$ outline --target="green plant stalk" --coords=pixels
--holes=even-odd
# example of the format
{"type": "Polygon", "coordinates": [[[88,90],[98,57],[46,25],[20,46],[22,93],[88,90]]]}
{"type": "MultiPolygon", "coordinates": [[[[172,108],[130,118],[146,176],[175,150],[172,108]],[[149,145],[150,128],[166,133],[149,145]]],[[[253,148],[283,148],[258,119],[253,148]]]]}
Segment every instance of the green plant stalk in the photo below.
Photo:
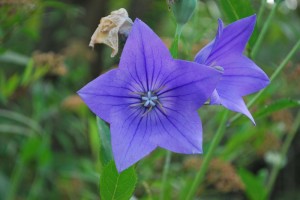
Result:
{"type": "Polygon", "coordinates": [[[255,44],[254,45],[251,53],[251,57],[254,58],[255,58],[257,54],[261,44],[265,36],[270,25],[270,23],[272,20],[276,11],[277,11],[279,3],[275,3],[275,4],[272,8],[271,12],[269,13],[268,18],[267,18],[265,23],[264,24],[260,33],[255,44]]]}
{"type": "Polygon", "coordinates": [[[39,194],[43,185],[44,185],[44,174],[42,172],[39,172],[36,174],[36,178],[35,176],[34,181],[31,187],[28,195],[27,200],[31,200],[38,199],[39,194]]]}
{"type": "MultiPolygon", "coordinates": [[[[299,111],[296,117],[290,133],[289,132],[286,139],[284,142],[280,152],[280,157],[283,158],[287,155],[288,151],[300,125],[300,111],[299,111]]],[[[270,177],[267,183],[266,189],[267,193],[267,197],[269,197],[270,193],[271,193],[277,177],[281,168],[281,165],[274,165],[271,171],[270,177]]]]}
{"type": "Polygon", "coordinates": [[[162,200],[166,199],[167,183],[167,177],[170,167],[171,157],[171,153],[172,152],[168,151],[166,153],[166,159],[164,165],[162,177],[162,191],[160,197],[161,200],[162,200]]]}
{"type": "Polygon", "coordinates": [[[100,152],[101,146],[98,133],[97,121],[97,117],[96,120],[89,120],[89,138],[90,146],[92,153],[93,156],[96,162],[95,167],[97,172],[101,174],[102,170],[102,166],[100,158],[100,152]],[[94,123],[96,123],[96,126],[94,126],[94,123]]]}
{"type": "Polygon", "coordinates": [[[174,59],[178,58],[178,46],[181,34],[183,27],[183,25],[179,24],[177,24],[176,29],[176,30],[173,42],[172,43],[170,49],[171,54],[174,59]]]}
{"type": "Polygon", "coordinates": [[[266,0],[261,0],[261,4],[259,9],[257,17],[257,21],[260,27],[262,21],[262,17],[265,10],[265,8],[266,0]]]}
{"type": "MultiPolygon", "coordinates": [[[[270,78],[270,82],[272,83],[273,82],[275,78],[277,78],[280,73],[287,64],[290,59],[297,53],[297,51],[300,47],[300,38],[298,41],[291,50],[288,54],[280,64],[278,68],[274,71],[270,78]]],[[[264,91],[265,90],[262,90],[254,96],[249,102],[247,105],[249,107],[250,107],[256,103],[257,101],[262,95],[264,91]]],[[[236,114],[230,121],[230,123],[232,123],[238,119],[241,115],[240,113],[238,114],[236,114]]]]}
{"type": "MultiPolygon", "coordinates": [[[[166,157],[163,170],[162,179],[162,191],[160,197],[161,200],[164,200],[166,195],[167,187],[167,176],[169,171],[171,159],[171,155],[172,155],[170,151],[167,151],[166,157]]],[[[178,56],[178,45],[180,38],[183,26],[184,25],[177,24],[176,30],[175,34],[174,39],[170,48],[170,51],[173,58],[176,59],[178,56]]]]}
{"type": "Polygon", "coordinates": [[[202,182],[204,180],[205,174],[208,168],[209,164],[218,145],[222,139],[224,135],[226,127],[226,125],[229,113],[229,110],[224,110],[222,114],[222,119],[218,128],[217,132],[212,141],[201,165],[201,167],[199,171],[198,171],[190,189],[186,198],[184,199],[188,200],[192,200],[194,195],[195,195],[197,188],[202,182]]]}
{"type": "Polygon", "coordinates": [[[236,19],[237,20],[241,19],[240,18],[233,6],[231,1],[229,0],[228,3],[231,8],[236,19]]]}
{"type": "Polygon", "coordinates": [[[6,200],[12,200],[16,199],[15,196],[17,194],[17,190],[22,179],[22,175],[24,171],[24,166],[23,162],[20,162],[19,164],[18,162],[14,169],[12,175],[11,181],[10,182],[10,186],[7,193],[6,200]]]}

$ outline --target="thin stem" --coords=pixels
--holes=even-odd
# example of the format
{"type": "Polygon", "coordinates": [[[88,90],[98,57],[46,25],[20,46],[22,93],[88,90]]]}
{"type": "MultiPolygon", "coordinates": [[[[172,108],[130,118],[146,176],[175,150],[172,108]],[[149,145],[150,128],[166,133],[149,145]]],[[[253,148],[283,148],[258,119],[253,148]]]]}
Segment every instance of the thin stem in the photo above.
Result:
{"type": "Polygon", "coordinates": [[[171,152],[169,151],[167,151],[166,156],[166,158],[163,170],[162,181],[162,192],[160,198],[162,200],[164,200],[166,195],[167,187],[167,176],[169,171],[171,158],[171,152]]]}
{"type": "Polygon", "coordinates": [[[182,24],[177,24],[176,28],[175,37],[178,36],[178,42],[180,38],[182,32],[183,26],[182,24]]]}
{"type": "Polygon", "coordinates": [[[177,58],[178,56],[178,45],[180,38],[183,27],[183,25],[179,24],[178,24],[177,23],[176,30],[173,42],[172,43],[170,49],[171,55],[174,57],[172,58],[177,58]]]}
{"type": "Polygon", "coordinates": [[[18,188],[22,179],[22,175],[24,171],[24,165],[22,161],[19,163],[17,163],[13,171],[12,177],[10,182],[10,186],[8,190],[6,198],[7,200],[11,200],[16,199],[15,196],[17,193],[18,188]]]}
{"type": "MultiPolygon", "coordinates": [[[[171,159],[171,152],[169,151],[167,151],[166,158],[163,171],[162,180],[162,190],[160,198],[161,200],[165,199],[167,187],[167,176],[169,171],[171,159]]],[[[174,59],[176,59],[178,56],[178,45],[182,31],[183,27],[183,25],[179,24],[177,24],[176,30],[173,42],[170,48],[170,52],[174,59]]]]}
{"type": "Polygon", "coordinates": [[[292,49],[285,58],[279,66],[272,75],[270,79],[271,81],[272,82],[279,74],[289,61],[294,55],[300,47],[300,38],[298,41],[292,49]]]}
{"type": "Polygon", "coordinates": [[[259,35],[256,42],[253,47],[251,54],[251,57],[254,58],[255,58],[257,54],[261,44],[266,34],[274,15],[278,7],[279,3],[275,3],[275,4],[272,8],[271,12],[269,13],[268,17],[265,22],[259,35]]]}
{"type": "Polygon", "coordinates": [[[218,146],[224,135],[229,112],[228,110],[224,110],[223,113],[222,119],[219,126],[216,134],[213,139],[212,143],[211,143],[202,163],[201,166],[200,170],[197,172],[196,177],[194,180],[187,196],[185,199],[187,200],[191,200],[196,192],[197,187],[201,184],[204,179],[206,171],[207,171],[209,164],[212,158],[216,148],[218,146]]]}
{"type": "Polygon", "coordinates": [[[260,8],[258,12],[257,19],[257,21],[260,27],[262,21],[262,17],[265,9],[266,1],[267,0],[261,0],[261,3],[260,8]]]}
{"type": "MultiPolygon", "coordinates": [[[[275,78],[277,78],[280,73],[286,65],[288,62],[295,54],[300,47],[300,38],[298,41],[287,55],[276,70],[273,73],[270,78],[270,82],[272,83],[273,82],[275,78]]],[[[262,95],[264,91],[265,90],[262,90],[254,96],[249,102],[247,105],[249,107],[250,107],[256,103],[257,101],[262,95]]],[[[236,114],[230,121],[230,123],[232,123],[238,119],[241,115],[240,113],[238,114],[236,114]]]]}
{"type": "MultiPolygon", "coordinates": [[[[288,151],[300,125],[300,111],[299,111],[296,117],[290,133],[288,133],[288,135],[286,139],[283,144],[282,149],[281,147],[280,157],[283,158],[287,155],[288,151]]],[[[272,191],[274,185],[277,177],[281,168],[281,165],[279,164],[273,166],[270,176],[266,189],[267,189],[267,197],[269,196],[272,191]]]]}
{"type": "Polygon", "coordinates": [[[38,172],[30,189],[29,194],[27,198],[27,200],[31,200],[38,199],[39,194],[41,189],[44,184],[44,174],[42,172],[38,172]]]}
{"type": "Polygon", "coordinates": [[[232,4],[231,0],[230,2],[229,0],[228,3],[232,10],[236,20],[240,19],[240,18],[237,13],[236,10],[232,4]]]}

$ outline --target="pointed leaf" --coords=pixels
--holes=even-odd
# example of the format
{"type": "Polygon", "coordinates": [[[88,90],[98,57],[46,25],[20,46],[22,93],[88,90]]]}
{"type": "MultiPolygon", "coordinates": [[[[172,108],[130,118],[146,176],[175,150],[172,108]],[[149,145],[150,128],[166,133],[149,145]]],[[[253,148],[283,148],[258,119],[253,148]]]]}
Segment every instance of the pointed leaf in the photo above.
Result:
{"type": "Polygon", "coordinates": [[[97,117],[97,124],[99,132],[100,140],[100,146],[101,144],[100,151],[100,160],[102,164],[102,165],[106,165],[109,161],[113,160],[112,148],[111,143],[111,136],[109,128],[104,121],[97,117]]]}
{"type": "Polygon", "coordinates": [[[100,179],[100,193],[101,199],[110,200],[128,200],[132,196],[137,180],[137,178],[136,173],[133,166],[123,171],[119,174],[113,161],[110,161],[108,165],[104,167],[104,169],[100,179]]]}
{"type": "Polygon", "coordinates": [[[20,81],[20,78],[18,74],[15,74],[13,75],[7,80],[5,90],[5,95],[9,97],[10,96],[14,93],[18,86],[20,81]]]}
{"type": "Polygon", "coordinates": [[[30,58],[26,56],[13,51],[8,51],[4,52],[4,53],[0,55],[0,62],[4,62],[16,64],[26,66],[27,62],[28,64],[29,59],[30,58]]]}
{"type": "Polygon", "coordinates": [[[265,107],[256,113],[255,116],[256,118],[261,117],[263,117],[269,115],[274,112],[284,109],[295,107],[300,107],[300,101],[288,99],[283,99],[276,101],[269,105],[265,107]]]}
{"type": "Polygon", "coordinates": [[[252,173],[245,169],[241,168],[238,172],[244,184],[245,184],[246,194],[248,196],[249,200],[264,200],[266,199],[266,195],[267,193],[265,188],[263,185],[263,180],[261,180],[261,177],[253,175],[252,173]]]}
{"type": "Polygon", "coordinates": [[[34,66],[33,59],[30,59],[27,64],[26,67],[25,72],[23,74],[22,78],[21,85],[24,86],[30,82],[32,78],[32,74],[34,69],[34,66]]]}

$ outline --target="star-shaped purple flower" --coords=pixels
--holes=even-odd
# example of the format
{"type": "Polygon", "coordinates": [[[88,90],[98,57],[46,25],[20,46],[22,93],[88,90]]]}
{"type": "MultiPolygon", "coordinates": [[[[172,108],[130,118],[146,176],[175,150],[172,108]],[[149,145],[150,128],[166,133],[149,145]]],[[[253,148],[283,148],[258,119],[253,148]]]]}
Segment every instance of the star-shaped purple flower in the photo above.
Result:
{"type": "Polygon", "coordinates": [[[166,47],[159,38],[148,26],[138,19],[136,19],[125,45],[118,68],[110,71],[102,75],[89,83],[78,92],[81,97],[91,110],[98,116],[110,124],[113,153],[117,168],[119,172],[127,168],[151,152],[157,147],[161,147],[175,152],[189,154],[198,153],[202,153],[202,128],[200,119],[198,115],[197,110],[211,95],[221,75],[219,71],[209,67],[192,62],[172,59],[171,55],[166,47]]]}
{"type": "Polygon", "coordinates": [[[213,41],[206,46],[196,55],[195,60],[198,63],[207,65],[224,70],[224,73],[221,79],[211,97],[211,104],[220,104],[228,109],[245,114],[247,116],[255,123],[253,118],[246,105],[242,97],[260,90],[269,84],[269,78],[253,61],[243,55],[243,52],[248,41],[255,27],[256,16],[254,15],[249,17],[239,20],[229,25],[223,29],[223,24],[221,20],[219,20],[219,25],[216,37],[213,41]]]}

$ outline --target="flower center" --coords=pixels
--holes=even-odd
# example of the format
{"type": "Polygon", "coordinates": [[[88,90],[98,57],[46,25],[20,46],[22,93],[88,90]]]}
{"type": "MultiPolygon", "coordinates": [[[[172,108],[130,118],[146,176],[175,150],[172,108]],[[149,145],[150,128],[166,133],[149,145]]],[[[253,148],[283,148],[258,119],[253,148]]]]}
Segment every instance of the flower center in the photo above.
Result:
{"type": "Polygon", "coordinates": [[[148,91],[148,92],[141,96],[142,102],[144,107],[148,107],[147,108],[156,106],[158,102],[158,98],[156,94],[154,92],[150,91],[148,91]]]}

